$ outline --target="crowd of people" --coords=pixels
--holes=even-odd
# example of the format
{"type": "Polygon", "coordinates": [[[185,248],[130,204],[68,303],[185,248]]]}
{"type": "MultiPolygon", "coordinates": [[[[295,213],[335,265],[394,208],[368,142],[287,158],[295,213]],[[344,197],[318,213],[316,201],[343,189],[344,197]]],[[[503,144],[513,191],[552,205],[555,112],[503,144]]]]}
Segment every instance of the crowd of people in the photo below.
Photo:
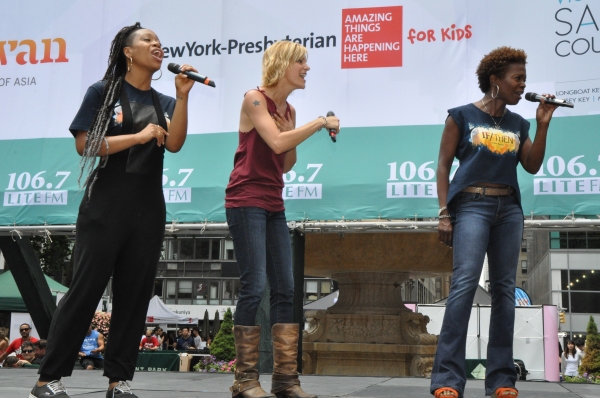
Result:
{"type": "MultiPolygon", "coordinates": [[[[29,324],[25,323],[20,326],[19,330],[21,337],[9,341],[7,328],[0,327],[0,368],[39,368],[46,353],[46,340],[36,338],[30,335],[32,329],[29,324]]],[[[139,350],[149,352],[163,350],[173,350],[178,351],[201,350],[209,348],[212,341],[212,335],[208,334],[208,341],[201,336],[199,328],[180,327],[177,331],[172,331],[167,334],[161,327],[148,328],[139,345],[139,350]]],[[[106,342],[105,337],[90,324],[86,335],[78,352],[77,359],[73,358],[74,366],[80,365],[83,370],[103,369],[104,359],[103,354],[106,342]]]]}
{"type": "Polygon", "coordinates": [[[15,339],[9,344],[7,328],[0,328],[0,366],[5,367],[38,367],[45,355],[46,347],[46,340],[40,340],[30,335],[31,327],[28,323],[24,323],[19,326],[20,337],[15,339]]]}

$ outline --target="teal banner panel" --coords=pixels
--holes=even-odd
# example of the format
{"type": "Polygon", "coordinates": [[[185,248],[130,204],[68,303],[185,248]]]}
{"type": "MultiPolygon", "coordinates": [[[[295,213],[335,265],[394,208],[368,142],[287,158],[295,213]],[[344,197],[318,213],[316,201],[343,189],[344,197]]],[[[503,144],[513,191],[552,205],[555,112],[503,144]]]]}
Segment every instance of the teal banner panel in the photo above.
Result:
{"type": "MultiPolygon", "coordinates": [[[[337,143],[333,143],[326,133],[318,133],[299,146],[297,163],[292,170],[284,175],[285,187],[283,193],[288,220],[393,219],[436,216],[438,208],[435,173],[442,125],[419,126],[369,127],[344,128],[339,135],[337,143]]],[[[0,225],[50,225],[75,223],[78,207],[83,197],[78,181],[80,159],[75,150],[73,139],[53,138],[49,139],[5,140],[0,148],[0,192],[3,201],[0,210],[0,225]]],[[[541,169],[535,176],[518,167],[524,214],[564,216],[572,212],[583,215],[600,214],[600,152],[598,133],[599,115],[557,118],[551,122],[545,159],[541,169]]],[[[176,154],[166,153],[163,178],[163,188],[167,209],[167,222],[224,222],[224,195],[237,145],[237,133],[189,135],[183,150],[176,154]]],[[[536,122],[532,120],[531,135],[535,135],[536,122]]],[[[460,165],[455,160],[451,173],[460,165]]]]}

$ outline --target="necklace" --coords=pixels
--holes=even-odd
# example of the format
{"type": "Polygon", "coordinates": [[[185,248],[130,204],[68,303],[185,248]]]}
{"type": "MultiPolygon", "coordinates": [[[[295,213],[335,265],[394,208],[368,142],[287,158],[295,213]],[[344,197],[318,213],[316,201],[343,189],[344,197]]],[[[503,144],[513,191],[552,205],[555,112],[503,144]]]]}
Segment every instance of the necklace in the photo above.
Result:
{"type": "Polygon", "coordinates": [[[485,110],[491,118],[496,128],[496,129],[500,129],[500,125],[506,112],[507,111],[505,111],[500,119],[500,120],[497,124],[494,118],[489,111],[483,99],[481,101],[485,110]]]}

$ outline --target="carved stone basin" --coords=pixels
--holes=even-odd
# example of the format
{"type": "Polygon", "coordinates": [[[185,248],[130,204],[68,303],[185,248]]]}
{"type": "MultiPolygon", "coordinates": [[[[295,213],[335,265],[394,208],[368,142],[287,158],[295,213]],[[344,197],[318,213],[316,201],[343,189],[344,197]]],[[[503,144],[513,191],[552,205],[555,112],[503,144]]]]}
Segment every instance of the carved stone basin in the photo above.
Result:
{"type": "Polygon", "coordinates": [[[406,273],[411,277],[433,277],[452,273],[452,250],[439,242],[437,236],[437,232],[409,233],[356,233],[306,234],[305,275],[330,277],[335,273],[355,271],[360,272],[368,271],[406,273]]]}
{"type": "Polygon", "coordinates": [[[303,372],[310,374],[404,376],[425,376],[430,372],[438,336],[428,334],[426,328],[429,318],[418,313],[413,313],[405,307],[401,295],[401,284],[410,278],[441,276],[450,274],[452,270],[452,250],[438,242],[437,233],[346,233],[342,234],[306,234],[305,275],[329,277],[337,281],[339,286],[339,297],[337,302],[325,311],[306,311],[306,317],[310,327],[303,333],[303,372]]]}

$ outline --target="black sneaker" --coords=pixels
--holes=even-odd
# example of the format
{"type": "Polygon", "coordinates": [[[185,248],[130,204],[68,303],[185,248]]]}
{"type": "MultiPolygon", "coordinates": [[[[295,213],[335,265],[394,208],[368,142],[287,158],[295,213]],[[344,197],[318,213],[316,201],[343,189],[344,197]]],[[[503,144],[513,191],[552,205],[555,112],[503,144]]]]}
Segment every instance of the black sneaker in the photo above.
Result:
{"type": "Polygon", "coordinates": [[[67,391],[64,385],[61,380],[56,380],[50,382],[43,386],[38,386],[37,382],[29,394],[29,398],[51,397],[58,396],[65,398],[69,398],[67,391]]]}
{"type": "Polygon", "coordinates": [[[116,398],[120,397],[127,398],[139,398],[131,392],[129,384],[125,381],[121,381],[112,389],[107,391],[106,398],[116,398]]]}

